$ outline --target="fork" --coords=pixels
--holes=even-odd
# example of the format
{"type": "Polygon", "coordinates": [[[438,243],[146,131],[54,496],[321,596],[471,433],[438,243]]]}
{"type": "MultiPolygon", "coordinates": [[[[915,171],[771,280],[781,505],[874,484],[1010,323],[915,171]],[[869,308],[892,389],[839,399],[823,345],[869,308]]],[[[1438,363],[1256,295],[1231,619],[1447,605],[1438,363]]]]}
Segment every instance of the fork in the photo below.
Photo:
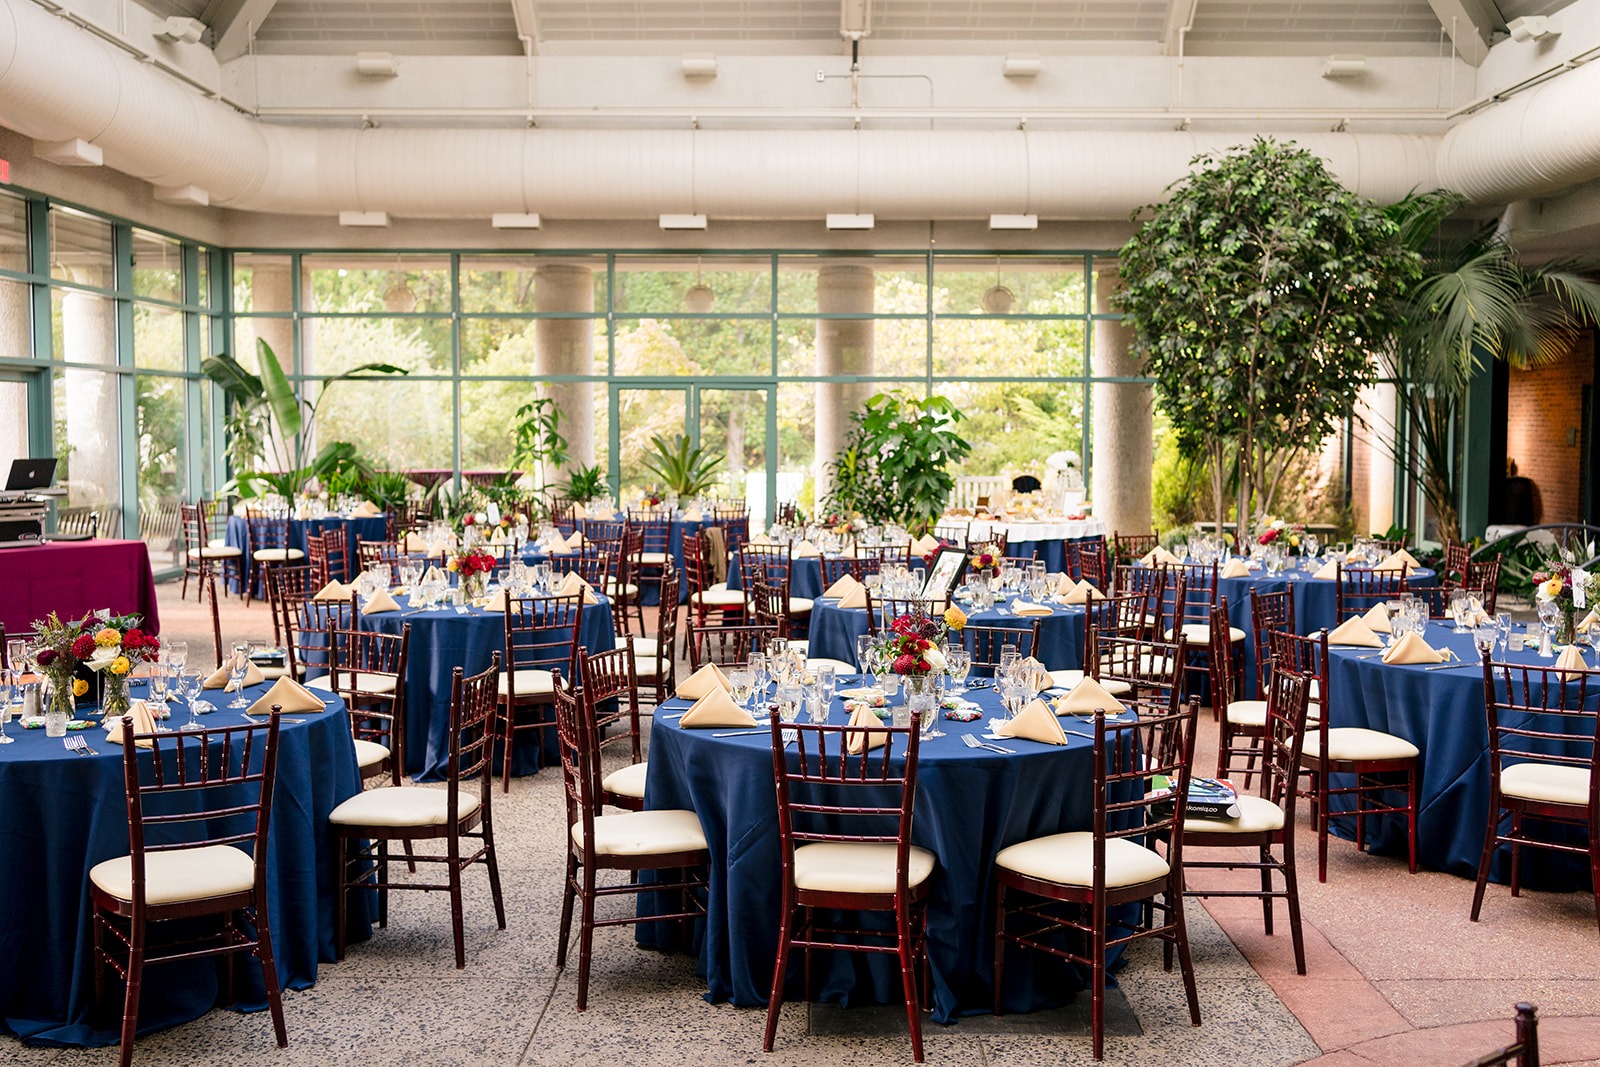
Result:
{"type": "Polygon", "coordinates": [[[982,749],[1002,754],[1015,754],[1015,750],[1006,748],[980,740],[977,736],[970,734],[961,734],[962,741],[967,747],[975,749],[982,749]]]}
{"type": "Polygon", "coordinates": [[[63,737],[63,743],[66,750],[78,755],[83,756],[88,755],[81,738],[73,735],[63,737]]]}
{"type": "Polygon", "coordinates": [[[88,743],[85,737],[81,735],[75,735],[74,740],[76,745],[83,755],[88,756],[93,756],[98,755],[98,751],[92,748],[88,743]]]}

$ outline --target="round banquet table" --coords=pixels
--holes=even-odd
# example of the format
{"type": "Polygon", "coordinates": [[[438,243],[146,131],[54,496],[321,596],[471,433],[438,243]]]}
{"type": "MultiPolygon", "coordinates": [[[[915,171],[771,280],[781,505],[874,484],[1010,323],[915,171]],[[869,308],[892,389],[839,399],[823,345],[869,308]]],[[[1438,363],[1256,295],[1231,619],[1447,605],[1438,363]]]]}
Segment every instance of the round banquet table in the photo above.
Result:
{"type": "MultiPolygon", "coordinates": [[[[119,1042],[120,990],[102,1018],[108,1029],[93,1026],[92,910],[87,873],[97,862],[129,854],[122,748],[96,727],[81,732],[96,754],[89,759],[74,755],[42,729],[24,730],[14,721],[6,730],[17,742],[0,748],[0,954],[0,1017],[6,1030],[33,1045],[113,1046],[119,1042]]],[[[280,980],[287,988],[304,989],[315,983],[319,963],[334,961],[337,861],[326,830],[329,811],[362,788],[347,716],[339,698],[326,696],[327,711],[295,715],[304,723],[282,723],[269,842],[268,886],[273,947],[280,980]]],[[[141,1034],[194,1020],[221,1003],[214,960],[159,964],[143,988],[139,1017],[141,1034]]],[[[259,966],[239,967],[238,1003],[249,1011],[266,1007],[259,966]]],[[[369,902],[365,895],[351,902],[347,933],[353,941],[370,936],[369,902]]],[[[206,697],[219,708],[200,720],[210,727],[238,724],[243,719],[212,691],[206,697]]],[[[173,703],[172,726],[188,720],[187,706],[173,703]]],[[[268,689],[263,685],[245,690],[251,700],[268,689]]]]}
{"type": "Polygon", "coordinates": [[[1092,518],[1076,519],[1022,520],[1008,522],[997,520],[972,520],[968,540],[975,544],[1005,533],[1008,540],[1006,554],[1013,556],[1032,556],[1045,562],[1049,572],[1064,572],[1067,568],[1065,542],[1107,536],[1105,520],[1092,518]]]}
{"type": "MultiPolygon", "coordinates": [[[[825,589],[821,557],[796,557],[790,560],[789,574],[790,596],[814,600],[819,597],[825,589]]],[[[736,552],[729,563],[727,585],[730,590],[742,589],[742,576],[740,568],[741,554],[736,552]]]]}
{"type": "MultiPolygon", "coordinates": [[[[1479,657],[1470,634],[1456,634],[1449,623],[1432,622],[1424,635],[1430,646],[1452,649],[1460,661],[1454,668],[1430,671],[1419,665],[1386,665],[1367,648],[1329,646],[1329,683],[1334,697],[1330,705],[1334,725],[1367,727],[1401,736],[1419,747],[1418,861],[1426,867],[1475,878],[1483,844],[1490,798],[1490,775],[1484,681],[1479,657]]],[[[1578,858],[1539,849],[1523,849],[1523,883],[1533,888],[1568,890],[1588,887],[1587,865],[1578,858]]],[[[1405,855],[1406,831],[1403,815],[1369,817],[1366,838],[1372,849],[1405,855]]],[[[1494,660],[1550,667],[1555,662],[1531,648],[1519,652],[1491,653],[1494,660]]],[[[1509,881],[1509,846],[1500,846],[1490,874],[1497,883],[1509,881]]],[[[1335,827],[1346,837],[1353,837],[1353,822],[1347,818],[1335,827]]],[[[1587,747],[1574,746],[1572,752],[1587,755],[1587,747]]]]}
{"type": "MultiPolygon", "coordinates": [[[[985,720],[964,723],[940,717],[945,736],[922,743],[912,840],[938,856],[928,913],[928,949],[933,985],[928,1007],[939,1022],[991,1009],[993,944],[992,859],[1002,849],[1019,841],[1092,827],[1092,729],[1076,719],[1062,720],[1069,733],[1066,747],[1012,739],[999,742],[1015,754],[966,748],[959,735],[983,733],[985,720]]],[[[690,703],[671,699],[656,710],[651,738],[645,801],[647,809],[693,809],[700,818],[711,852],[708,909],[698,957],[710,1001],[757,1007],[767,1002],[775,959],[781,896],[780,848],[770,738],[766,731],[721,737],[722,729],[681,729],[675,719],[690,703]]],[[[824,952],[815,955],[812,972],[822,1001],[893,1002],[898,996],[898,973],[891,956],[865,961],[858,953],[824,952]]],[[[1025,1011],[1065,1002],[1084,984],[1068,967],[1041,953],[1015,953],[1007,958],[1005,1002],[1010,1011],[1025,1011]]],[[[643,924],[637,933],[641,944],[667,948],[673,940],[669,924],[643,924]]],[[[970,694],[988,716],[999,710],[996,696],[987,690],[970,694]]],[[[836,697],[829,721],[842,724],[849,717],[836,697]]],[[[801,967],[794,967],[790,977],[793,995],[800,996],[801,967]]],[[[847,687],[861,680],[852,676],[840,680],[847,687]]]]}
{"type": "MultiPolygon", "coordinates": [[[[347,546],[346,575],[353,575],[357,568],[357,541],[384,541],[387,537],[387,522],[382,514],[374,517],[347,517],[336,515],[308,519],[290,518],[288,527],[289,547],[307,552],[307,537],[320,535],[330,528],[342,527],[346,530],[347,546]]],[[[228,520],[226,531],[226,545],[242,549],[240,582],[248,575],[251,563],[247,521],[243,516],[231,515],[228,520]]],[[[252,594],[265,599],[265,585],[258,585],[252,594]]],[[[230,584],[230,591],[237,593],[242,590],[238,582],[230,584]]]]}
{"type": "MultiPolygon", "coordinates": [[[[411,629],[405,696],[405,771],[418,781],[444,780],[449,756],[449,718],[453,668],[460,666],[468,675],[487,670],[493,653],[504,653],[504,614],[469,606],[462,611],[452,606],[412,610],[408,595],[394,597],[402,610],[360,614],[360,627],[397,636],[408,623],[411,629]]],[[[580,626],[580,645],[593,654],[615,647],[611,605],[602,595],[597,605],[584,605],[580,626]]],[[[528,730],[517,737],[512,766],[514,775],[536,774],[541,765],[543,730],[528,730]]],[[[567,663],[554,664],[565,671],[567,663]]]]}
{"type": "MultiPolygon", "coordinates": [[[[1033,653],[1048,670],[1061,670],[1082,668],[1085,610],[1082,606],[1068,606],[1050,602],[1051,614],[1047,616],[1020,616],[1013,613],[1014,601],[1000,601],[990,610],[973,614],[969,605],[959,604],[969,615],[969,622],[980,625],[1026,629],[1037,617],[1040,622],[1040,648],[1033,653]]],[[[856,663],[856,637],[868,632],[867,613],[863,608],[840,608],[836,599],[819,598],[814,602],[809,631],[809,657],[834,659],[847,663],[856,663]]]]}

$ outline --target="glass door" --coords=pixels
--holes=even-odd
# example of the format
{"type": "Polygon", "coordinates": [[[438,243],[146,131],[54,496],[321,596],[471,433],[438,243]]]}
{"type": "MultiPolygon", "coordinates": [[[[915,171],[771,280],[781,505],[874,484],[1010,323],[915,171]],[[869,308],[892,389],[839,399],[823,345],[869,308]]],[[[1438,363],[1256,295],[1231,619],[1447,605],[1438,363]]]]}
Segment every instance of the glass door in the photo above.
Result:
{"type": "Polygon", "coordinates": [[[691,385],[662,382],[635,386],[612,383],[610,389],[611,417],[609,421],[611,481],[619,487],[619,503],[625,508],[638,505],[641,495],[648,489],[662,489],[659,477],[645,465],[654,454],[652,439],[659,436],[670,443],[680,434],[690,434],[691,385]]]}
{"type": "Polygon", "coordinates": [[[746,501],[753,523],[770,523],[776,486],[777,452],[775,386],[769,385],[694,386],[694,420],[699,444],[724,461],[717,471],[719,498],[746,501]]]}

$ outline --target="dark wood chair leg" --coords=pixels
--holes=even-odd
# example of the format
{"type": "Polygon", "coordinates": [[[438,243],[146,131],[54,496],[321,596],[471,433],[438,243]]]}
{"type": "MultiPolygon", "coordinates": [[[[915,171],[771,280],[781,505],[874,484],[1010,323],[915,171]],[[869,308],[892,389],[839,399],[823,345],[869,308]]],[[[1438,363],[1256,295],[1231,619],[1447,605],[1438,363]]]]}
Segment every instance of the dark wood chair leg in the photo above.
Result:
{"type": "Polygon", "coordinates": [[[594,913],[596,901],[595,870],[591,865],[585,864],[582,871],[583,881],[582,885],[579,938],[579,967],[577,1007],[579,1011],[586,1010],[589,974],[590,970],[595,917],[594,913]]]}
{"type": "Polygon", "coordinates": [[[785,899],[782,904],[783,912],[781,917],[778,943],[764,1033],[763,1051],[772,1052],[781,1009],[792,937],[795,907],[790,900],[785,899]]]}
{"type": "Polygon", "coordinates": [[[577,865],[569,847],[560,922],[558,948],[556,962],[559,970],[565,967],[569,942],[577,873],[577,865]]]}

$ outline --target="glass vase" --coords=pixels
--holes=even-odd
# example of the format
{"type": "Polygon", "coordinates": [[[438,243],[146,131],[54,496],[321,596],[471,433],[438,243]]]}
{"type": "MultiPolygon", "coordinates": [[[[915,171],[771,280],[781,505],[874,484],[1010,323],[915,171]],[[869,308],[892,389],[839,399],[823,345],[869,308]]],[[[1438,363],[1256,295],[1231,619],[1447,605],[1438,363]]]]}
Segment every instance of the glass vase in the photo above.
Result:
{"type": "Polygon", "coordinates": [[[74,703],[71,693],[72,681],[69,676],[64,682],[52,679],[50,689],[50,700],[44,715],[46,737],[65,737],[67,722],[73,717],[74,703]]]}
{"type": "Polygon", "coordinates": [[[115,674],[108,670],[103,676],[102,716],[106,720],[113,720],[128,714],[130,703],[127,676],[115,674]]]}
{"type": "Polygon", "coordinates": [[[464,600],[470,601],[486,596],[488,574],[484,572],[478,572],[469,575],[465,574],[460,577],[464,600]]]}
{"type": "Polygon", "coordinates": [[[1576,636],[1576,608],[1570,601],[1563,604],[1561,613],[1557,621],[1554,636],[1554,643],[1559,646],[1572,644],[1576,636]]]}

